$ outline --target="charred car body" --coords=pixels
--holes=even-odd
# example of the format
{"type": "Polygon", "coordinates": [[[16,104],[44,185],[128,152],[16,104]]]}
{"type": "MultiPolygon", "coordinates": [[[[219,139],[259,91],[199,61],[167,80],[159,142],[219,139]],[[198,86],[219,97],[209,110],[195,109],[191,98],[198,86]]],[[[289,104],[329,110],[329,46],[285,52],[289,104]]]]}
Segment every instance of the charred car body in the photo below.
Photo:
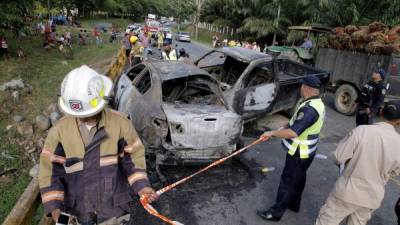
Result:
{"type": "Polygon", "coordinates": [[[147,153],[156,155],[156,165],[199,164],[209,162],[229,154],[234,151],[242,131],[243,123],[241,117],[226,106],[218,81],[203,70],[195,66],[177,62],[145,62],[129,69],[126,73],[121,75],[116,84],[114,108],[128,114],[147,148],[147,153]]]}
{"type": "Polygon", "coordinates": [[[311,75],[315,75],[320,78],[324,88],[329,80],[329,75],[327,72],[302,64],[292,61],[286,58],[274,58],[270,55],[239,47],[222,47],[224,48],[214,49],[196,61],[195,65],[207,71],[222,83],[223,94],[229,107],[237,113],[240,114],[245,121],[250,121],[262,116],[269,115],[281,111],[293,112],[301,97],[299,91],[301,84],[301,80],[306,76],[311,75]]]}

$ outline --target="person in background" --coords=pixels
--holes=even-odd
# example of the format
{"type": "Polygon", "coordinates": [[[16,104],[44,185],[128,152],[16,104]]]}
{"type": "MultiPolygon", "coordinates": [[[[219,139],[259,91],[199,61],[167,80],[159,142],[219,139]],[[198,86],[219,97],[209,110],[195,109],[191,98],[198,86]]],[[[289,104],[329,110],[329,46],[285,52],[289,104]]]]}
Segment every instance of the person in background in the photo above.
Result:
{"type": "Polygon", "coordinates": [[[141,42],[143,49],[143,54],[144,60],[146,60],[149,52],[149,44],[150,46],[149,39],[147,33],[148,32],[146,32],[142,34],[141,42]]]}
{"type": "Polygon", "coordinates": [[[305,37],[304,40],[305,41],[301,44],[300,48],[311,49],[313,48],[313,44],[311,40],[309,38],[305,37]]]}
{"type": "Polygon", "coordinates": [[[86,38],[84,34],[82,28],[78,34],[79,44],[80,45],[86,45],[86,38]]]}
{"type": "Polygon", "coordinates": [[[216,48],[216,46],[218,38],[215,34],[212,38],[212,47],[215,48],[216,48]]]}
{"type": "Polygon", "coordinates": [[[65,40],[67,45],[71,45],[72,43],[72,39],[71,32],[70,31],[66,31],[65,34],[65,40]]]}
{"type": "Polygon", "coordinates": [[[356,126],[362,125],[373,124],[373,118],[378,115],[380,110],[383,105],[384,101],[384,97],[386,93],[386,89],[384,85],[384,80],[387,73],[382,69],[378,69],[373,72],[372,76],[372,80],[365,84],[362,89],[358,99],[355,101],[357,109],[356,112],[356,126]]]}
{"type": "Polygon", "coordinates": [[[0,38],[1,56],[2,54],[3,58],[8,59],[9,57],[8,46],[6,36],[5,38],[4,36],[0,38]]]}
{"type": "Polygon", "coordinates": [[[131,51],[132,46],[130,40],[130,36],[129,32],[125,32],[125,34],[122,40],[123,47],[125,50],[125,54],[128,59],[131,51]]]}
{"type": "Polygon", "coordinates": [[[400,174],[400,135],[395,128],[400,128],[400,100],[387,102],[381,111],[382,121],[371,125],[367,125],[359,126],[352,130],[339,144],[334,153],[336,164],[344,168],[325,204],[321,209],[315,224],[318,225],[339,225],[343,220],[347,218],[347,225],[365,225],[370,219],[373,212],[379,208],[384,197],[385,191],[385,185],[389,180],[391,176],[400,174]]]}
{"type": "Polygon", "coordinates": [[[260,47],[257,43],[258,42],[253,42],[252,47],[253,50],[259,52],[261,52],[260,47]]]}
{"type": "Polygon", "coordinates": [[[226,47],[228,46],[228,39],[226,38],[224,38],[223,42],[223,46],[226,47]]]}
{"type": "Polygon", "coordinates": [[[183,63],[189,64],[193,64],[192,60],[191,60],[189,55],[184,48],[181,48],[179,51],[179,57],[178,61],[185,62],[183,63]]]}
{"type": "Polygon", "coordinates": [[[178,60],[177,55],[177,53],[175,49],[173,49],[171,45],[167,43],[164,43],[164,51],[162,53],[161,57],[163,60],[170,61],[176,61],[178,60]]]}
{"type": "Polygon", "coordinates": [[[139,40],[137,36],[131,36],[130,38],[131,46],[132,46],[129,58],[130,65],[133,66],[139,63],[143,60],[143,47],[139,40]]]}
{"type": "Polygon", "coordinates": [[[158,49],[160,52],[163,45],[164,41],[164,36],[163,32],[159,31],[157,34],[157,39],[158,49]]]}

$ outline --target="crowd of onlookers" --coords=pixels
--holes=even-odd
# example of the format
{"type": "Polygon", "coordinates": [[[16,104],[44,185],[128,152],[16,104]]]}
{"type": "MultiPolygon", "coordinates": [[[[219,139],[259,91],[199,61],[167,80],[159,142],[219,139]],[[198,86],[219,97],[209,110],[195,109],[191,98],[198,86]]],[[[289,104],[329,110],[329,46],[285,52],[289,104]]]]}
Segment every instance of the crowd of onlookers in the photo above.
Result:
{"type": "Polygon", "coordinates": [[[261,52],[261,48],[259,44],[256,42],[252,42],[236,40],[230,40],[229,42],[227,38],[226,38],[221,41],[219,37],[215,35],[215,36],[212,37],[212,46],[213,48],[224,47],[241,47],[249,49],[256,51],[261,52]]]}

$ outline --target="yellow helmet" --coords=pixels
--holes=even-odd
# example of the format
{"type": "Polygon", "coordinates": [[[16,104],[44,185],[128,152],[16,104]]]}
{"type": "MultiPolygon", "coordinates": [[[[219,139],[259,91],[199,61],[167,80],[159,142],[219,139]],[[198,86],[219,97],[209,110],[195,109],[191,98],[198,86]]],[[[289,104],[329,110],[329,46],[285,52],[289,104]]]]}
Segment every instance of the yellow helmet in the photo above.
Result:
{"type": "Polygon", "coordinates": [[[133,44],[135,44],[137,42],[138,38],[137,36],[131,36],[130,38],[130,42],[133,44]]]}
{"type": "Polygon", "coordinates": [[[228,46],[231,47],[235,47],[236,46],[236,42],[232,40],[230,42],[229,40],[228,46]]]}

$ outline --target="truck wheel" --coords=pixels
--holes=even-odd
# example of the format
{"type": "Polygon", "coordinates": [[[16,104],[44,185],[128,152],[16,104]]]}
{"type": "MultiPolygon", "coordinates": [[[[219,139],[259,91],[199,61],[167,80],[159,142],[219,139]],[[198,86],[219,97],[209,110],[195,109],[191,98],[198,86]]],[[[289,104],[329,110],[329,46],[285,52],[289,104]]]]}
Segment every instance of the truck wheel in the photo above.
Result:
{"type": "Polygon", "coordinates": [[[302,59],[300,58],[299,57],[297,53],[293,51],[283,51],[283,53],[282,51],[278,57],[279,58],[286,58],[296,62],[304,64],[302,63],[304,63],[302,59]]]}
{"type": "Polygon", "coordinates": [[[355,101],[358,97],[358,93],[356,89],[356,88],[351,85],[347,84],[343,84],[345,85],[342,85],[336,90],[335,95],[334,104],[337,111],[345,115],[353,115],[355,111],[355,107],[353,107],[355,101]]]}

